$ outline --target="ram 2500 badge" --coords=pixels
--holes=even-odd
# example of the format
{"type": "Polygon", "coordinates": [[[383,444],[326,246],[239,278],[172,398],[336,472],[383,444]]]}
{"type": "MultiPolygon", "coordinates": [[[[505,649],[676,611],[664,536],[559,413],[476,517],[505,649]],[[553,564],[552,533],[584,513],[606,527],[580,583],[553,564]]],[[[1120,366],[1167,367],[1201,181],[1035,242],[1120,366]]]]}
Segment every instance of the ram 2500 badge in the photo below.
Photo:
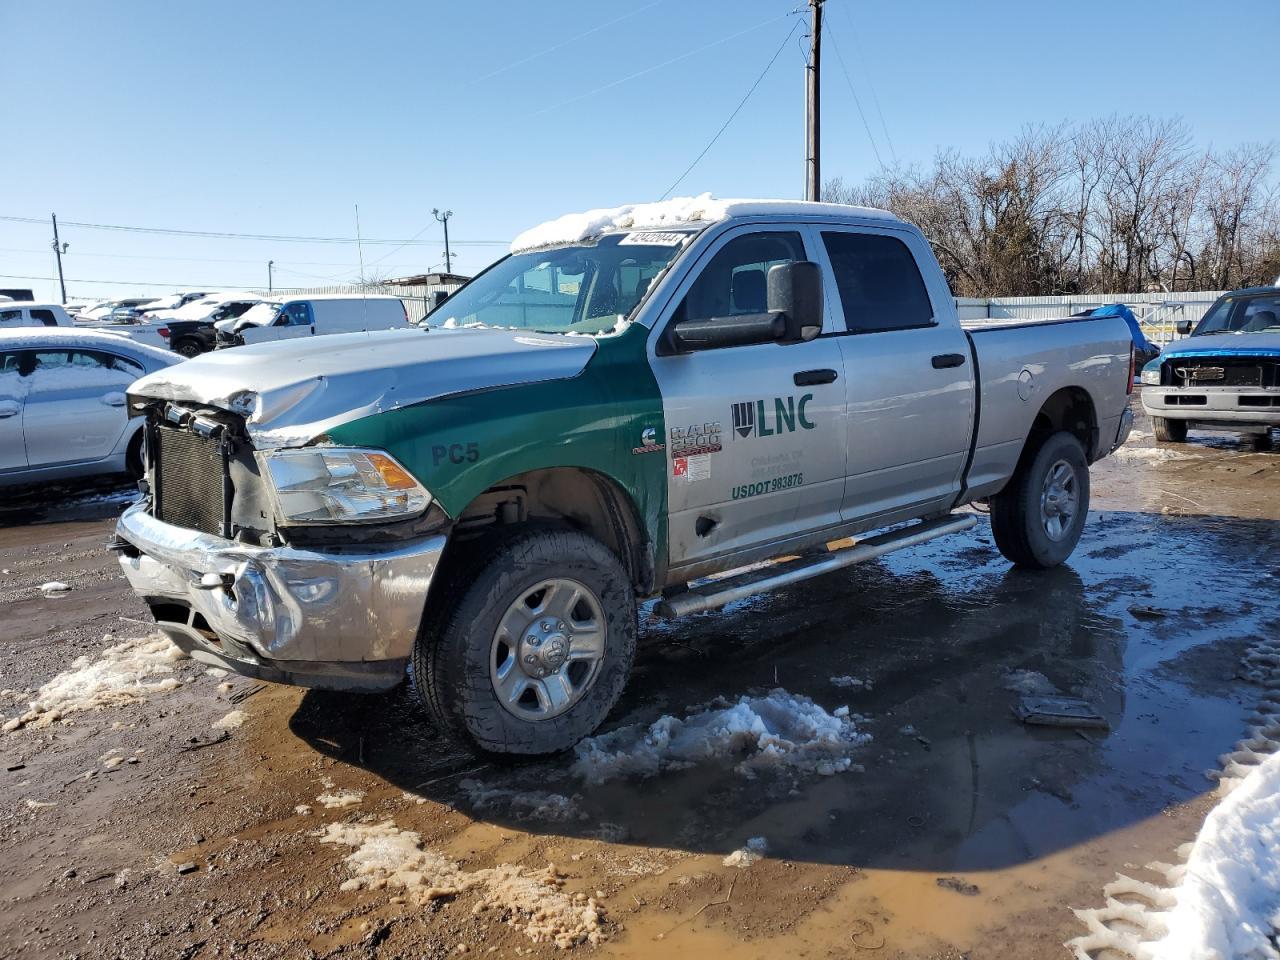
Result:
{"type": "Polygon", "coordinates": [[[1131,423],[1132,341],[1118,316],[963,330],[942,272],[918,229],[882,211],[838,205],[698,198],[575,214],[536,228],[429,317],[430,328],[312,338],[216,352],[139,381],[129,394],[133,413],[147,418],[147,495],[120,518],[116,545],[124,571],[166,634],[198,659],[268,680],[349,689],[388,689],[410,673],[427,710],[442,729],[485,750],[533,754],[563,750],[596,728],[618,699],[634,660],[638,601],[655,596],[667,617],[696,612],[973,526],[977,517],[957,508],[986,500],[997,545],[1013,563],[1039,569],[1063,562],[1079,540],[1089,503],[1089,465],[1125,441],[1131,423]]]}

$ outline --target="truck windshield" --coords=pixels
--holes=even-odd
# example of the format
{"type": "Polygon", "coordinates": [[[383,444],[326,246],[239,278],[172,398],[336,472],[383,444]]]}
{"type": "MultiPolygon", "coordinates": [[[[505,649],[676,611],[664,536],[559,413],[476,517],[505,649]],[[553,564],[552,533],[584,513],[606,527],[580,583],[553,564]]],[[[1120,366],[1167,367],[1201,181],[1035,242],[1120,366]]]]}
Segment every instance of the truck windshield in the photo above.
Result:
{"type": "Polygon", "coordinates": [[[482,326],[527,329],[541,332],[597,334],[607,332],[632,313],[657,275],[671,263],[693,231],[611,234],[596,242],[511,255],[475,278],[428,318],[430,327],[482,326]]]}
{"type": "Polygon", "coordinates": [[[1280,292],[1273,296],[1263,296],[1244,298],[1226,297],[1213,307],[1197,326],[1192,335],[1197,336],[1228,333],[1243,334],[1266,332],[1274,333],[1280,331],[1280,292]]]}

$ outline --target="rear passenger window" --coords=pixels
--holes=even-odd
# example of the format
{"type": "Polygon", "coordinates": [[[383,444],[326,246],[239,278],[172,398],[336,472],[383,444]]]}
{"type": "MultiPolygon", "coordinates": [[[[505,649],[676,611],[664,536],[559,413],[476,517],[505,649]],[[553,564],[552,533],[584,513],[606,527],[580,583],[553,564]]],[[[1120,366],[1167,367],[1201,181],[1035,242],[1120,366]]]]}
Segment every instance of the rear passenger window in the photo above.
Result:
{"type": "Polygon", "coordinates": [[[848,329],[852,333],[867,333],[923,327],[933,324],[933,312],[923,280],[911,252],[900,239],[883,235],[825,231],[822,236],[831,262],[848,329]]]}
{"type": "Polygon", "coordinates": [[[31,309],[30,313],[33,320],[41,321],[46,326],[57,326],[57,321],[52,311],[45,309],[31,309]]]}

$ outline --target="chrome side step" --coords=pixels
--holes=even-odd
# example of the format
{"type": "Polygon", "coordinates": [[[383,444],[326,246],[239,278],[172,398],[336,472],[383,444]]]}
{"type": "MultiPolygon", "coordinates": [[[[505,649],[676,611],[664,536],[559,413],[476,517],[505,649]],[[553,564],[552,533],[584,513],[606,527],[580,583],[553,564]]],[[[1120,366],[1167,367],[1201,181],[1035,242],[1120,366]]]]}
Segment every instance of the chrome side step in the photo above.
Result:
{"type": "Polygon", "coordinates": [[[656,613],[669,619],[722,607],[729,603],[877,558],[900,549],[917,545],[943,536],[968,530],[978,522],[975,514],[949,516],[917,523],[907,527],[880,534],[827,554],[788,562],[784,571],[758,570],[691,588],[687,591],[665,598],[657,604],[656,613]]]}

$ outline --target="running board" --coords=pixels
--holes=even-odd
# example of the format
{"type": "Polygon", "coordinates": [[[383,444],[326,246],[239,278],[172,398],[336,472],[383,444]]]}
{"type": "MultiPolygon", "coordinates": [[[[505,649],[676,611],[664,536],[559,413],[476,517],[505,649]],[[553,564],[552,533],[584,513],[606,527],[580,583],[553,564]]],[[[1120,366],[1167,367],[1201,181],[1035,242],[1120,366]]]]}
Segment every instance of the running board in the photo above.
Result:
{"type": "Polygon", "coordinates": [[[661,616],[669,619],[723,607],[729,603],[877,558],[900,549],[917,545],[943,536],[968,530],[978,522],[973,513],[925,521],[878,535],[815,558],[804,558],[790,563],[785,571],[772,573],[758,570],[699,586],[663,599],[655,611],[661,616]]]}

